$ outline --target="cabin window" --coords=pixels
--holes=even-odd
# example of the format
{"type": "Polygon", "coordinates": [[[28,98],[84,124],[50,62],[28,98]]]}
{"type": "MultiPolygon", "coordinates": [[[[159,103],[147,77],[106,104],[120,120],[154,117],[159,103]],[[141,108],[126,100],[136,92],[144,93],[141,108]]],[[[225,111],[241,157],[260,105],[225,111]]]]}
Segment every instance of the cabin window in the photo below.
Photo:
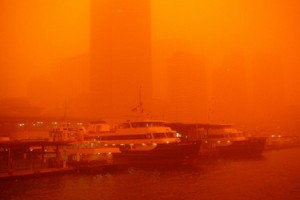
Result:
{"type": "Polygon", "coordinates": [[[153,127],[162,126],[162,122],[133,122],[132,121],[131,126],[136,128],[137,127],[153,127]]]}
{"type": "Polygon", "coordinates": [[[148,139],[152,139],[152,138],[151,134],[147,134],[146,137],[148,139]]]}
{"type": "Polygon", "coordinates": [[[167,132],[166,134],[168,138],[176,138],[176,133],[172,132],[167,132]]]}
{"type": "Polygon", "coordinates": [[[233,133],[231,133],[227,135],[229,135],[229,137],[236,137],[237,135],[233,133]]]}
{"type": "Polygon", "coordinates": [[[216,134],[212,135],[208,135],[208,138],[214,139],[215,138],[224,138],[224,135],[222,134],[216,134]]]}
{"type": "Polygon", "coordinates": [[[131,126],[135,128],[139,127],[143,127],[146,126],[142,123],[134,122],[136,123],[131,123],[131,126]]]}
{"type": "Polygon", "coordinates": [[[122,123],[124,124],[120,124],[119,127],[120,128],[130,128],[130,124],[128,123],[122,123]]]}
{"type": "Polygon", "coordinates": [[[156,139],[161,138],[165,138],[166,137],[164,133],[153,133],[153,137],[156,139]]]}
{"type": "Polygon", "coordinates": [[[151,139],[151,135],[149,134],[140,134],[142,135],[138,134],[140,135],[117,135],[107,136],[103,136],[102,135],[101,140],[125,140],[140,139],[151,139]]]}

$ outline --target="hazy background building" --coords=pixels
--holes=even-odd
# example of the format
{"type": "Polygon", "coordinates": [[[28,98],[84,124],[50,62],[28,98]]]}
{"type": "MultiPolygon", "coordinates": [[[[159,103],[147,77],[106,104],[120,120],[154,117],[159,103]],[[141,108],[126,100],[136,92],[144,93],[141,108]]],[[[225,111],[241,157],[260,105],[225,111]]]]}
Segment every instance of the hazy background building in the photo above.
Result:
{"type": "Polygon", "coordinates": [[[186,52],[179,49],[176,51],[169,57],[168,62],[168,103],[165,105],[168,109],[168,119],[174,121],[197,122],[202,121],[207,121],[208,100],[207,81],[207,72],[205,66],[197,55],[194,55],[190,52],[186,52]]]}
{"type": "Polygon", "coordinates": [[[230,123],[234,121],[238,123],[247,121],[249,116],[248,107],[249,106],[248,101],[249,96],[248,91],[249,89],[247,83],[247,66],[245,66],[245,59],[243,53],[236,51],[223,56],[218,65],[211,72],[211,81],[210,106],[210,111],[211,121],[214,122],[230,123]]]}
{"type": "Polygon", "coordinates": [[[131,113],[131,110],[139,104],[139,94],[141,90],[144,107],[147,112],[151,111],[152,91],[151,45],[151,13],[150,0],[133,0],[129,1],[117,0],[91,0],[91,35],[90,39],[91,67],[91,86],[92,104],[93,110],[91,114],[94,116],[106,118],[122,117],[131,113]]]}

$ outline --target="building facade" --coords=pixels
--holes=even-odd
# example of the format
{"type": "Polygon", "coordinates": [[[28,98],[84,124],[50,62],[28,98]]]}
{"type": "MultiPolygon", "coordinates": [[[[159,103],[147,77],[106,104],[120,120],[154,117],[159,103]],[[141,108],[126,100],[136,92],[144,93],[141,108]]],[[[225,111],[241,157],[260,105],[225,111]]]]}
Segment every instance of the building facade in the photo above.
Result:
{"type": "Polygon", "coordinates": [[[141,94],[144,107],[148,110],[151,106],[152,82],[151,55],[151,23],[150,0],[133,0],[129,1],[117,0],[91,0],[91,38],[90,42],[91,60],[91,91],[92,97],[91,104],[93,111],[93,115],[100,118],[113,117],[130,114],[132,109],[139,103],[139,95],[141,94]]]}

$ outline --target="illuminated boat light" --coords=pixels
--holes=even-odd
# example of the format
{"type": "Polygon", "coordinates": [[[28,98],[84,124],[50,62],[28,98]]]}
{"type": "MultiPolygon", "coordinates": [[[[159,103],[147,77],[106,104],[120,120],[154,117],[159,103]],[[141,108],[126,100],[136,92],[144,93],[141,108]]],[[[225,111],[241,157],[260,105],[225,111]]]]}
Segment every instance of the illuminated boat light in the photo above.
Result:
{"type": "Polygon", "coordinates": [[[177,132],[176,135],[177,138],[181,138],[183,136],[181,134],[177,132]]]}

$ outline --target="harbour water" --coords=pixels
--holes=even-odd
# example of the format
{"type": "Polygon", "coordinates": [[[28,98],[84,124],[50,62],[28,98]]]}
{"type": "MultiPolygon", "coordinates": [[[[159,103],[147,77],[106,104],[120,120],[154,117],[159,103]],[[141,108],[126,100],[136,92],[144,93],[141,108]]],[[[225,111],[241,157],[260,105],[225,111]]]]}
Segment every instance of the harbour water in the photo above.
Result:
{"type": "Polygon", "coordinates": [[[300,148],[289,149],[265,152],[262,157],[254,158],[222,159],[199,160],[192,166],[159,166],[139,167],[135,166],[105,171],[85,173],[80,173],[27,178],[18,180],[0,181],[0,199],[23,200],[48,199],[54,200],[67,199],[77,200],[98,199],[104,200],[117,199],[198,199],[205,200],[212,199],[216,200],[237,199],[252,199],[263,200],[268,199],[277,200],[296,200],[300,199],[300,148]]]}

